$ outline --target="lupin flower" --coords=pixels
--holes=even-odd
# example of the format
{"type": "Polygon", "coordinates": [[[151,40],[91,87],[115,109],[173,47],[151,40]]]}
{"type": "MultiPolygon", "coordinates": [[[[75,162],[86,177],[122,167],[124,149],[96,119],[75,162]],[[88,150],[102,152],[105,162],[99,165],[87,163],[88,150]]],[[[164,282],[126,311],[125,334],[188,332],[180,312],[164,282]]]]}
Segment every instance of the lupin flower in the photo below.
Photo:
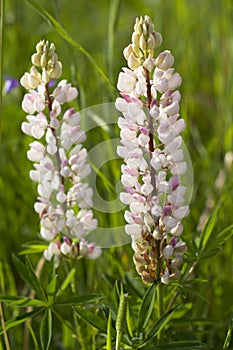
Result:
{"type": "Polygon", "coordinates": [[[137,18],[132,36],[132,43],[123,50],[129,68],[124,68],[119,75],[117,86],[121,93],[121,97],[116,99],[116,108],[122,113],[117,122],[120,129],[121,143],[117,150],[119,156],[123,158],[125,162],[122,166],[122,172],[121,181],[125,189],[120,195],[121,202],[130,207],[125,212],[125,219],[127,223],[125,227],[126,234],[131,235],[134,254],[133,258],[137,271],[145,284],[156,281],[166,284],[172,279],[177,279],[180,275],[179,269],[183,260],[183,255],[187,248],[180,236],[183,230],[182,219],[189,214],[189,207],[183,203],[186,189],[181,183],[180,176],[185,173],[187,168],[182,149],[182,138],[180,134],[185,128],[184,119],[179,118],[179,108],[180,94],[177,89],[181,83],[181,76],[172,69],[174,58],[168,49],[154,58],[154,49],[160,45],[162,38],[160,34],[155,32],[153,23],[149,17],[137,18]]]}
{"type": "Polygon", "coordinates": [[[82,143],[85,139],[85,134],[80,127],[81,115],[72,108],[63,111],[62,105],[75,99],[78,94],[78,90],[65,80],[58,83],[53,92],[50,92],[50,87],[54,85],[53,79],[58,79],[62,72],[62,65],[57,56],[54,45],[41,40],[36,47],[36,53],[31,56],[33,65],[29,73],[25,73],[21,79],[21,84],[30,91],[24,96],[22,103],[23,110],[27,113],[27,121],[22,123],[22,131],[37,140],[31,143],[27,155],[28,159],[34,163],[34,169],[30,171],[30,178],[38,184],[38,197],[34,207],[40,218],[40,236],[49,243],[48,247],[44,252],[45,259],[50,260],[54,257],[57,266],[62,255],[69,257],[79,257],[86,256],[93,260],[101,254],[101,249],[92,242],[88,243],[85,237],[87,233],[95,229],[98,224],[92,213],[92,190],[85,181],[86,176],[90,174],[91,168],[86,161],[87,153],[86,149],[82,147],[82,143]]]}

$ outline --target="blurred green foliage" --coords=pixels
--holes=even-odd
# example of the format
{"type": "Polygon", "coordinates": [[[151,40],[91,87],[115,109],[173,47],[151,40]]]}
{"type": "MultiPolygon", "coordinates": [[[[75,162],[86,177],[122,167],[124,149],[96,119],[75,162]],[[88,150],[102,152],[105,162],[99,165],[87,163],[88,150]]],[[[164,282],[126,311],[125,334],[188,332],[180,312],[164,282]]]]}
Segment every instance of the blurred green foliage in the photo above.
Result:
{"type": "MultiPolygon", "coordinates": [[[[215,228],[216,234],[232,223],[233,199],[233,165],[229,161],[233,147],[233,72],[232,68],[233,48],[233,8],[231,0],[129,0],[125,1],[109,0],[98,0],[91,2],[80,0],[42,0],[37,2],[52,15],[71,36],[74,40],[87,50],[98,65],[110,79],[112,84],[116,86],[117,76],[125,62],[122,53],[123,48],[129,43],[133,24],[136,16],[147,14],[151,17],[157,29],[163,36],[162,50],[169,49],[175,57],[175,67],[184,79],[180,90],[182,95],[181,112],[187,123],[184,139],[192,160],[194,175],[194,184],[190,216],[185,219],[185,240],[191,242],[199,237],[200,228],[218,203],[221,203],[215,228]]],[[[36,197],[36,188],[27,177],[31,165],[26,158],[26,153],[30,139],[24,136],[20,129],[20,124],[26,117],[20,106],[24,90],[19,87],[4,96],[3,101],[0,176],[0,246],[2,278],[1,285],[2,292],[12,294],[16,293],[21,293],[25,288],[11,263],[11,253],[17,254],[22,248],[22,244],[32,240],[38,240],[39,220],[32,207],[36,197]]],[[[63,64],[63,76],[79,89],[78,109],[82,109],[97,104],[114,101],[118,92],[112,88],[79,50],[65,41],[49,23],[25,0],[8,0],[5,9],[4,75],[19,79],[25,71],[30,68],[30,57],[38,40],[45,38],[55,43],[59,57],[63,64]]],[[[191,306],[187,313],[194,319],[205,318],[214,323],[200,329],[191,323],[184,326],[198,333],[201,340],[220,350],[226,335],[228,322],[233,306],[232,300],[233,284],[233,246],[232,239],[224,243],[221,254],[200,261],[195,273],[198,278],[208,282],[195,285],[196,295],[188,291],[183,297],[191,306]]],[[[105,249],[103,256],[96,262],[82,261],[78,273],[80,295],[89,291],[111,294],[111,285],[107,280],[112,276],[122,279],[127,271],[135,275],[130,246],[105,249]]],[[[119,169],[109,166],[104,168],[105,175],[110,182],[116,184],[119,179],[119,169]]],[[[101,131],[92,136],[88,148],[108,136],[101,131]]],[[[104,182],[99,179],[98,188],[100,193],[106,193],[104,182]]],[[[111,228],[110,218],[106,215],[100,220],[111,228]]],[[[55,338],[59,339],[59,326],[55,326],[55,338]]],[[[111,137],[118,136],[118,131],[113,128],[111,137]]],[[[111,193],[106,195],[109,200],[113,197],[111,193]]],[[[176,333],[182,332],[184,328],[180,327],[176,333]]],[[[14,341],[20,340],[19,333],[14,341]]],[[[116,219],[122,224],[122,217],[116,219]]],[[[38,254],[34,262],[38,260],[38,254]]]]}

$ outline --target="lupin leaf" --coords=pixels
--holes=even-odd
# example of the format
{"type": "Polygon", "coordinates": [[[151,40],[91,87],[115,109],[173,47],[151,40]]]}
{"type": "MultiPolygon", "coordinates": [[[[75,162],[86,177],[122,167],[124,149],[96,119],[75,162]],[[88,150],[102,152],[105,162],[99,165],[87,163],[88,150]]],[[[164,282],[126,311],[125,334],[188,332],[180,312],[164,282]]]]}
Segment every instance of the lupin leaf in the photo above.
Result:
{"type": "Polygon", "coordinates": [[[103,296],[96,294],[84,294],[86,295],[82,295],[75,297],[67,298],[64,300],[59,298],[55,300],[54,305],[59,306],[74,306],[78,304],[89,303],[95,302],[101,300],[99,299],[103,299],[103,296]]]}
{"type": "Polygon", "coordinates": [[[6,303],[10,307],[14,306],[23,307],[37,307],[46,306],[46,302],[40,300],[27,297],[20,297],[5,295],[0,295],[0,301],[6,303]]]}
{"type": "MultiPolygon", "coordinates": [[[[23,323],[42,312],[43,309],[41,308],[42,309],[37,309],[31,312],[29,312],[11,319],[5,323],[5,330],[8,331],[8,330],[13,328],[23,323]]],[[[3,331],[1,327],[0,329],[0,335],[4,334],[3,333],[3,331]]]]}
{"type": "Polygon", "coordinates": [[[49,302],[51,303],[53,301],[56,290],[57,279],[57,275],[55,275],[52,279],[50,283],[48,285],[46,289],[47,297],[49,302]]]}
{"type": "Polygon", "coordinates": [[[155,284],[152,284],[148,290],[146,292],[142,301],[139,312],[138,329],[138,334],[139,334],[144,331],[143,330],[147,324],[148,322],[154,307],[155,299],[155,292],[156,288],[155,284]]]}
{"type": "Polygon", "coordinates": [[[141,345],[144,346],[150,343],[156,336],[165,326],[169,321],[178,308],[179,308],[182,306],[179,304],[164,314],[156,323],[151,329],[148,334],[146,338],[146,341],[141,345]]]}
{"type": "Polygon", "coordinates": [[[107,332],[107,324],[106,320],[103,319],[97,315],[87,309],[76,306],[75,309],[76,313],[89,323],[89,324],[98,329],[106,334],[107,332]]]}
{"type": "Polygon", "coordinates": [[[16,268],[18,271],[23,280],[28,284],[31,289],[35,291],[38,296],[43,300],[46,300],[46,298],[44,290],[32,267],[28,260],[26,265],[19,260],[14,254],[12,257],[12,258],[16,268]]]}
{"type": "Polygon", "coordinates": [[[68,275],[59,289],[56,294],[56,298],[57,297],[63,294],[63,293],[70,283],[71,283],[76,272],[76,269],[74,268],[72,268],[68,275]]]}
{"type": "Polygon", "coordinates": [[[49,308],[47,309],[46,309],[41,322],[40,329],[40,338],[41,346],[43,350],[48,350],[52,339],[52,313],[50,308],[49,308]]]}

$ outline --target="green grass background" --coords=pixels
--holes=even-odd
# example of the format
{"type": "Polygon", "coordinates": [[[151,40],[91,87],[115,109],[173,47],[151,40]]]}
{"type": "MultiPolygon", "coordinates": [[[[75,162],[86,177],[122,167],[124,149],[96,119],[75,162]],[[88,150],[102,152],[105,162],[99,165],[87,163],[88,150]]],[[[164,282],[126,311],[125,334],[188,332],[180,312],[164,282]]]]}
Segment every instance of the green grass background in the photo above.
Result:
{"type": "MultiPolygon", "coordinates": [[[[12,76],[17,79],[31,66],[30,57],[38,40],[45,38],[55,43],[59,57],[63,64],[63,76],[79,89],[78,109],[116,100],[117,92],[111,85],[116,87],[117,77],[125,63],[122,53],[123,48],[129,43],[135,17],[147,14],[152,18],[156,28],[163,36],[161,50],[170,49],[175,57],[175,67],[184,79],[181,88],[181,113],[187,124],[184,140],[191,156],[194,173],[194,184],[192,200],[190,204],[191,214],[184,220],[185,228],[184,238],[190,243],[193,238],[198,239],[200,225],[210,214],[217,204],[221,202],[216,228],[216,233],[232,223],[233,214],[233,166],[226,167],[224,161],[226,153],[233,150],[233,124],[232,120],[233,106],[233,4],[231,0],[128,0],[124,1],[106,0],[87,1],[81,0],[54,0],[38,1],[63,27],[77,43],[87,50],[93,59],[110,80],[111,84],[107,82],[78,48],[65,41],[53,27],[25,0],[8,0],[5,5],[4,46],[3,74],[12,76]]],[[[26,242],[38,239],[39,220],[32,207],[36,197],[36,188],[27,177],[31,164],[26,158],[26,153],[30,139],[21,133],[20,126],[26,115],[20,108],[24,90],[19,87],[3,97],[1,132],[0,203],[0,218],[1,288],[4,293],[15,294],[23,293],[25,287],[16,272],[11,261],[11,253],[18,254],[26,242]]],[[[197,294],[189,293],[184,298],[190,306],[189,315],[193,318],[205,318],[214,323],[196,331],[194,326],[190,325],[198,334],[199,339],[205,341],[216,349],[220,349],[226,335],[228,322],[233,308],[233,245],[231,239],[224,244],[220,254],[201,261],[195,273],[198,278],[208,280],[195,286],[197,294]]],[[[106,281],[106,276],[124,277],[126,270],[137,278],[133,265],[131,247],[128,245],[123,247],[106,249],[100,259],[95,262],[81,262],[79,274],[79,293],[102,291],[108,295],[112,292],[106,281]]],[[[106,178],[113,183],[118,183],[120,172],[116,165],[110,164],[103,169],[106,178]]],[[[110,136],[101,131],[93,135],[87,147],[91,147],[103,138],[118,136],[118,130],[113,130],[110,136]]],[[[99,218],[109,229],[115,225],[124,223],[122,217],[116,216],[112,225],[110,216],[106,215],[99,218]]],[[[106,180],[99,178],[98,189],[110,201],[116,194],[106,190],[106,180]]],[[[32,258],[38,260],[38,255],[32,258]]],[[[20,338],[20,331],[16,338],[20,338]]]]}

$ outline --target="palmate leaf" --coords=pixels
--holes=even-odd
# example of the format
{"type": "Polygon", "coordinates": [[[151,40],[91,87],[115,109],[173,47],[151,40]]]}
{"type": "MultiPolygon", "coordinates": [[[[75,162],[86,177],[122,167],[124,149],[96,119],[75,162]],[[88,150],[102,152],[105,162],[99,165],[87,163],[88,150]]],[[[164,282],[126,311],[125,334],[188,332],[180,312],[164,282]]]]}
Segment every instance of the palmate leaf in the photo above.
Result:
{"type": "Polygon", "coordinates": [[[48,350],[52,339],[52,312],[50,308],[47,308],[43,316],[40,327],[40,339],[42,350],[48,350]]]}
{"type": "Polygon", "coordinates": [[[58,297],[63,294],[63,293],[69,285],[73,280],[73,278],[76,272],[76,268],[72,268],[69,273],[65,280],[64,281],[59,289],[56,294],[56,297],[58,297]]]}
{"type": "MultiPolygon", "coordinates": [[[[97,315],[90,311],[84,308],[78,307],[78,305],[75,309],[76,313],[89,323],[91,325],[106,334],[107,332],[107,324],[106,320],[103,319],[97,315]]],[[[114,332],[115,334],[115,330],[111,330],[114,332]]]]}
{"type": "Polygon", "coordinates": [[[142,346],[144,350],[148,348],[144,346],[147,346],[156,336],[167,324],[170,320],[173,315],[181,306],[180,304],[179,304],[164,314],[156,323],[151,329],[148,334],[145,341],[143,343],[139,349],[141,349],[142,346]]]}
{"type": "Polygon", "coordinates": [[[104,298],[103,296],[96,294],[86,294],[84,295],[80,295],[80,296],[63,299],[59,298],[54,301],[54,305],[57,306],[74,306],[78,304],[91,303],[98,301],[104,298]]]}
{"type": "Polygon", "coordinates": [[[55,275],[52,279],[50,283],[48,285],[46,289],[46,292],[49,303],[52,303],[53,300],[55,295],[56,290],[57,278],[59,276],[55,275]]]}
{"type": "MultiPolygon", "coordinates": [[[[14,318],[13,318],[5,323],[5,330],[7,331],[25,322],[33,317],[34,317],[40,313],[44,310],[44,308],[40,308],[39,310],[37,309],[31,312],[25,313],[22,315],[18,316],[14,318]]],[[[0,335],[4,334],[3,333],[3,331],[1,327],[0,329],[0,335]]]]}
{"type": "Polygon", "coordinates": [[[37,299],[26,297],[20,297],[5,295],[0,295],[0,301],[6,303],[10,307],[14,306],[23,307],[42,307],[47,305],[48,304],[44,301],[39,300],[37,299]]]}
{"type": "Polygon", "coordinates": [[[46,248],[47,250],[48,245],[41,242],[31,242],[33,243],[28,243],[23,245],[24,249],[21,251],[20,251],[19,255],[27,255],[43,253],[46,248]]]}
{"type": "Polygon", "coordinates": [[[90,54],[88,51],[87,51],[69,35],[63,27],[57,22],[53,16],[36,2],[37,1],[31,0],[27,0],[40,14],[41,16],[47,20],[52,27],[56,30],[59,35],[73,46],[77,48],[81,51],[94,67],[100,74],[103,78],[111,87],[115,89],[115,88],[107,76],[104,72],[98,65],[95,60],[90,54]]]}
{"type": "Polygon", "coordinates": [[[129,291],[129,293],[134,295],[134,294],[138,296],[142,299],[144,297],[145,293],[144,285],[143,285],[141,281],[137,280],[131,273],[126,273],[125,276],[125,280],[127,291],[129,291]]]}
{"type": "Polygon", "coordinates": [[[28,259],[27,261],[27,265],[26,265],[19,260],[14,254],[12,257],[12,258],[16,268],[22,278],[28,285],[31,289],[35,291],[38,296],[43,300],[46,301],[46,297],[45,292],[42,286],[33,269],[28,259]]]}

